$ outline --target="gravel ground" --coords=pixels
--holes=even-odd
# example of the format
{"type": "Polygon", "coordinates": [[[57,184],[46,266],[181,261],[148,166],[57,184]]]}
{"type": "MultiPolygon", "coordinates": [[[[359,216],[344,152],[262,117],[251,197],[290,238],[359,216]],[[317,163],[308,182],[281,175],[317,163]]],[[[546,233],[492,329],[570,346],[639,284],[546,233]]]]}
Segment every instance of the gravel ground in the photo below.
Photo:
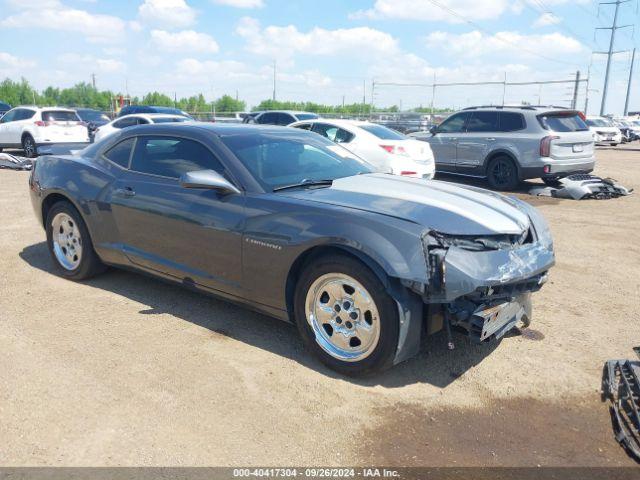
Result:
{"type": "MultiPolygon", "coordinates": [[[[613,466],[634,464],[614,441],[607,409],[599,397],[602,365],[606,359],[632,357],[632,347],[640,343],[640,199],[637,195],[603,202],[541,199],[518,194],[540,208],[552,226],[558,261],[548,285],[535,296],[533,331],[527,336],[509,336],[498,345],[474,346],[457,336],[457,350],[448,353],[441,335],[428,339],[420,356],[366,382],[342,378],[324,368],[305,352],[293,326],[135,273],[114,270],[85,283],[73,283],[53,275],[42,230],[33,217],[27,191],[27,172],[0,171],[0,371],[0,464],[7,466],[42,465],[70,466],[293,465],[352,465],[613,466]]],[[[629,187],[640,186],[640,147],[598,151],[598,174],[616,178],[629,187]]]]}

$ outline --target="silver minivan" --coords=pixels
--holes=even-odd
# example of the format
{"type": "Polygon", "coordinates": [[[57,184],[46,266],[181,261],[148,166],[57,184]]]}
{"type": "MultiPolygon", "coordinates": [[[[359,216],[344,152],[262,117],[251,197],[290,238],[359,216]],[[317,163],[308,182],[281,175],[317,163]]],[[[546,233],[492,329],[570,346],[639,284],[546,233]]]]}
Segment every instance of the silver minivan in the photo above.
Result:
{"type": "Polygon", "coordinates": [[[409,135],[431,144],[438,172],[486,178],[493,189],[508,190],[515,188],[523,179],[540,178],[546,183],[555,185],[559,179],[574,173],[589,173],[594,169],[595,163],[594,139],[580,112],[556,107],[521,106],[515,107],[473,107],[454,114],[429,132],[421,132],[409,135]]]}

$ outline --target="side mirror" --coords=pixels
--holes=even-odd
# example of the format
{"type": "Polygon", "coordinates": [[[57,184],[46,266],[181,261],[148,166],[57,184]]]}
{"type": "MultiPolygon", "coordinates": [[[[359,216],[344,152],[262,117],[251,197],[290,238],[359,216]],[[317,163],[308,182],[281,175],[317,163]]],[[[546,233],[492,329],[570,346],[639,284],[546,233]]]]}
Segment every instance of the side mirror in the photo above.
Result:
{"type": "Polygon", "coordinates": [[[223,194],[237,194],[241,193],[239,189],[217,172],[213,170],[200,170],[185,173],[181,176],[179,181],[181,186],[184,188],[205,189],[215,190],[223,194]]]}
{"type": "Polygon", "coordinates": [[[432,126],[429,131],[430,131],[431,134],[435,136],[438,132],[438,127],[436,126],[432,126]]]}

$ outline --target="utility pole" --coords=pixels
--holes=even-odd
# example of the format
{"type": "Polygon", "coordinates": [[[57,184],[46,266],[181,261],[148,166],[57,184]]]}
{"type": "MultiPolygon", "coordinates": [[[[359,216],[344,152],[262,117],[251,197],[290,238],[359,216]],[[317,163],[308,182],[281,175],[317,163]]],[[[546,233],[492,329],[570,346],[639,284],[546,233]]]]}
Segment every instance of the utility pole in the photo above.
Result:
{"type": "Polygon", "coordinates": [[[635,59],[636,48],[633,49],[633,50],[631,63],[629,77],[627,90],[624,111],[625,118],[628,114],[630,95],[633,76],[635,59]]]}
{"type": "Polygon", "coordinates": [[[576,78],[574,86],[573,96],[571,106],[572,110],[575,110],[577,106],[578,94],[579,87],[580,83],[580,79],[581,75],[580,71],[576,71],[576,78]]]}
{"type": "Polygon", "coordinates": [[[91,74],[92,82],[93,89],[96,89],[96,77],[95,73],[93,73],[91,74]]]}
{"type": "Polygon", "coordinates": [[[272,99],[275,103],[276,99],[276,83],[277,67],[276,60],[274,60],[273,65],[273,95],[272,99]]]}
{"type": "Polygon", "coordinates": [[[590,82],[591,70],[593,59],[593,55],[592,55],[588,70],[586,82],[585,104],[584,111],[584,113],[585,117],[588,113],[589,98],[590,90],[590,82]]]}
{"type": "Polygon", "coordinates": [[[611,2],[601,2],[600,5],[615,5],[615,10],[613,24],[611,27],[600,27],[595,30],[611,30],[610,43],[608,52],[593,52],[607,55],[607,61],[604,84],[602,95],[602,99],[600,113],[601,116],[605,114],[611,64],[613,55],[621,52],[614,52],[615,38],[617,30],[631,26],[632,25],[619,26],[617,25],[620,5],[628,2],[631,0],[618,0],[611,2]]]}

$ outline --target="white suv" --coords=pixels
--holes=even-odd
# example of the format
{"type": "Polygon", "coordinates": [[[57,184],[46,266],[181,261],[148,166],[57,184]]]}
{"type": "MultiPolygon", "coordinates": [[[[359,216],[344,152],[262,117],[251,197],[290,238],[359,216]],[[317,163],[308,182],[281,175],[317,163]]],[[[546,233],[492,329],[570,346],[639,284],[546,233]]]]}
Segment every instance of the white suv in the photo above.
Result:
{"type": "Polygon", "coordinates": [[[83,123],[74,110],[55,107],[38,108],[34,106],[16,107],[8,112],[0,119],[0,148],[22,148],[26,156],[32,158],[37,156],[37,147],[44,144],[63,143],[89,143],[88,127],[83,123]]]}

